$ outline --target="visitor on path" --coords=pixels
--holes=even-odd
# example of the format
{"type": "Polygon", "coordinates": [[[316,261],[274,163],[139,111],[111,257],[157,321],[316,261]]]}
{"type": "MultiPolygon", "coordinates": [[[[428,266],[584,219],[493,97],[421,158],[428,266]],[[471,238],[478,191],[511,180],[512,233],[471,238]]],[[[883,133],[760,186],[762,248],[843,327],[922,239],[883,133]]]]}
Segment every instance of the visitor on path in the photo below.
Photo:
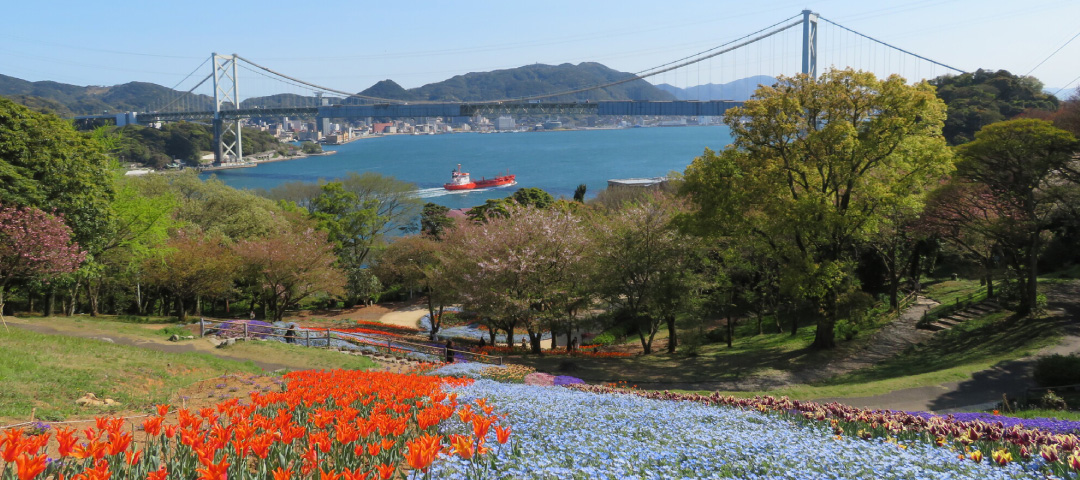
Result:
{"type": "Polygon", "coordinates": [[[256,316],[254,310],[251,310],[249,313],[249,319],[251,320],[255,320],[256,316]]]}
{"type": "Polygon", "coordinates": [[[285,334],[285,338],[286,342],[290,344],[295,343],[296,332],[295,327],[291,327],[286,330],[285,334]]]}
{"type": "Polygon", "coordinates": [[[454,355],[452,351],[453,345],[451,339],[447,339],[445,346],[446,363],[454,363],[454,355]]]}
{"type": "Polygon", "coordinates": [[[525,338],[522,338],[521,342],[521,346],[522,350],[528,350],[527,344],[525,338]]]}
{"type": "Polygon", "coordinates": [[[479,347],[482,349],[486,346],[485,339],[482,337],[480,338],[479,347]]]}
{"type": "Polygon", "coordinates": [[[578,342],[578,341],[577,337],[573,337],[570,342],[568,350],[572,352],[577,350],[578,342]]]}

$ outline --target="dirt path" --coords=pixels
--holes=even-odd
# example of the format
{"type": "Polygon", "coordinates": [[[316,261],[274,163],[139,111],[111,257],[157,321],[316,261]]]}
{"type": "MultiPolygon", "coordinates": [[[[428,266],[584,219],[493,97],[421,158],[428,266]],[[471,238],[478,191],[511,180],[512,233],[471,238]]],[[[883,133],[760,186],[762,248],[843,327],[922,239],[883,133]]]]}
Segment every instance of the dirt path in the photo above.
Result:
{"type": "Polygon", "coordinates": [[[933,332],[916,328],[917,323],[927,311],[940,304],[932,299],[919,296],[914,303],[901,313],[899,318],[874,333],[871,338],[853,347],[839,347],[847,351],[841,351],[830,361],[824,364],[793,372],[788,375],[787,381],[794,384],[816,382],[872,366],[877,363],[895,356],[911,346],[924,342],[933,336],[933,332]]]}
{"type": "Polygon", "coordinates": [[[421,304],[419,305],[405,306],[385,313],[378,318],[379,322],[387,324],[411,328],[417,328],[419,319],[428,314],[428,308],[421,304]]]}

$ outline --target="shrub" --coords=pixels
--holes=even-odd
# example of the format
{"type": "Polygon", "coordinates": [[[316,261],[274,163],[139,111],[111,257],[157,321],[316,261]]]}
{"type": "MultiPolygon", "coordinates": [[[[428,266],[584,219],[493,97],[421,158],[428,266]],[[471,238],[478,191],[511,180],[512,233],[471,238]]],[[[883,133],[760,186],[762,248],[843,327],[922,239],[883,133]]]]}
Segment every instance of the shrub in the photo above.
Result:
{"type": "Polygon", "coordinates": [[[602,345],[607,346],[615,344],[617,340],[615,333],[611,331],[606,331],[593,338],[590,344],[593,345],[602,345]]]}
{"type": "Polygon", "coordinates": [[[1080,384],[1080,357],[1073,355],[1066,356],[1064,355],[1057,354],[1044,357],[1037,360],[1034,370],[1034,379],[1037,385],[1044,387],[1052,387],[1068,385],[1080,384]]]}
{"type": "Polygon", "coordinates": [[[727,335],[725,327],[721,327],[713,329],[706,332],[705,336],[706,340],[710,343],[717,343],[726,341],[727,335]]]}
{"type": "Polygon", "coordinates": [[[1052,390],[1048,390],[1040,399],[1040,404],[1043,408],[1051,410],[1065,410],[1068,408],[1064,399],[1056,394],[1052,390]]]}
{"type": "Polygon", "coordinates": [[[842,319],[836,322],[835,327],[836,336],[842,338],[846,341],[849,341],[856,336],[859,331],[858,326],[846,319],[842,319]]]}

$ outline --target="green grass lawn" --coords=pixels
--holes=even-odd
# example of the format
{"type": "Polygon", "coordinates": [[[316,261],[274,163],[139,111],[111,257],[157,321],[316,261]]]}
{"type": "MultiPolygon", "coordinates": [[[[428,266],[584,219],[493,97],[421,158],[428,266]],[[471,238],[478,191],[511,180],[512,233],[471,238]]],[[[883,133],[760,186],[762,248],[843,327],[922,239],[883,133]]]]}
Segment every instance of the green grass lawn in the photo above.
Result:
{"type": "Polygon", "coordinates": [[[904,352],[879,364],[815,384],[794,386],[767,392],[754,392],[808,399],[828,397],[853,397],[877,395],[901,389],[919,387],[969,379],[972,373],[986,369],[1000,362],[1024,357],[1056,342],[1060,337],[1057,319],[1033,319],[1009,320],[1010,312],[1000,312],[962,323],[950,330],[941,332],[925,343],[904,352]]]}
{"type": "Polygon", "coordinates": [[[1080,421],[1080,411],[1064,411],[1056,410],[1034,409],[1021,410],[1010,412],[1001,412],[1002,415],[1020,418],[1047,418],[1063,420],[1080,421]]]}
{"type": "Polygon", "coordinates": [[[228,373],[254,373],[262,371],[252,363],[223,360],[208,354],[197,353],[171,354],[115,344],[93,339],[55,335],[47,335],[14,328],[0,334],[0,412],[0,418],[29,419],[32,408],[37,408],[37,418],[55,421],[73,415],[82,415],[109,412],[103,409],[87,410],[74,404],[76,399],[91,391],[100,398],[111,398],[121,403],[124,410],[140,409],[165,401],[176,390],[193,382],[228,373]]]}
{"type": "MultiPolygon", "coordinates": [[[[343,354],[336,351],[283,344],[279,342],[242,342],[220,351],[230,359],[218,358],[203,340],[197,339],[186,342],[204,342],[207,352],[167,353],[145,348],[116,344],[92,338],[64,335],[45,335],[13,327],[0,335],[0,418],[28,419],[32,408],[37,407],[37,418],[56,420],[69,416],[105,413],[109,410],[88,410],[74,405],[73,401],[90,391],[101,398],[111,398],[121,403],[123,410],[137,410],[165,401],[178,389],[197,381],[229,373],[259,373],[264,371],[254,362],[261,361],[285,366],[293,370],[320,369],[368,369],[377,366],[370,358],[343,354]]],[[[67,332],[116,338],[120,336],[164,342],[173,327],[162,325],[140,325],[98,317],[56,317],[19,320],[44,323],[67,332]]]]}

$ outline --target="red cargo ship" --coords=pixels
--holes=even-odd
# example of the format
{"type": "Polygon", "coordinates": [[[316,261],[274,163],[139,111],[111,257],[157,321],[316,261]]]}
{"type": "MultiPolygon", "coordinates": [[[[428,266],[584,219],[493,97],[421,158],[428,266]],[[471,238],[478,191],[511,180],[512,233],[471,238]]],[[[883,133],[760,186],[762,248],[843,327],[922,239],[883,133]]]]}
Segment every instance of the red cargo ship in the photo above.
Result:
{"type": "Polygon", "coordinates": [[[457,169],[452,171],[452,178],[450,183],[444,184],[444,189],[449,190],[464,190],[493,187],[516,184],[516,175],[509,174],[505,175],[497,176],[492,179],[487,179],[483,177],[478,181],[471,180],[469,172],[461,172],[461,164],[458,164],[457,169]]]}

